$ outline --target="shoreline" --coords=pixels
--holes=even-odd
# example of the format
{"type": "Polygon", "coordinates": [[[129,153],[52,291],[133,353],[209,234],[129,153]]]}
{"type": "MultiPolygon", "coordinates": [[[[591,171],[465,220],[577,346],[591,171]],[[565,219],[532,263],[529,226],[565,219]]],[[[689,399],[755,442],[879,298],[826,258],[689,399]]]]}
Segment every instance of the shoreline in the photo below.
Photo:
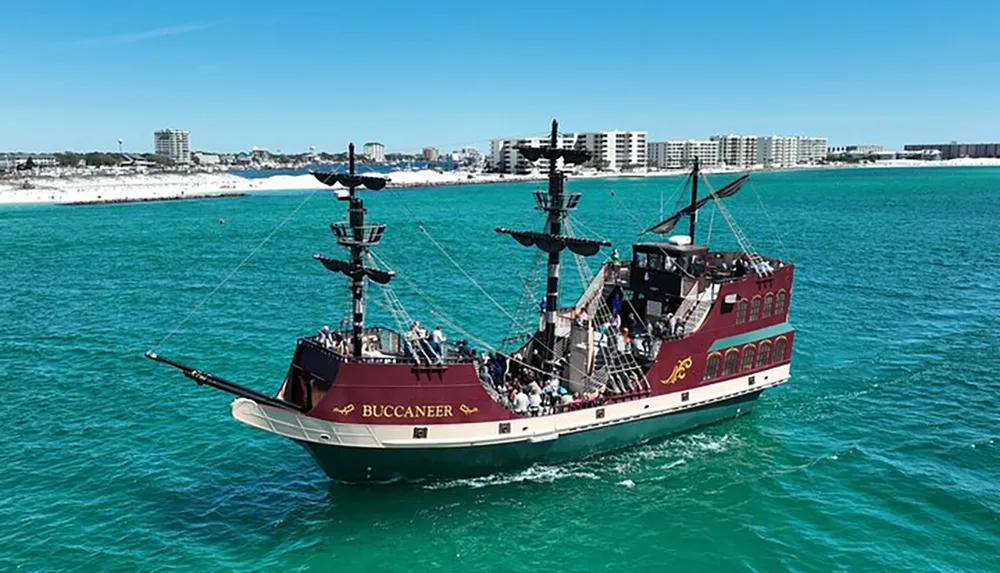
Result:
{"type": "Polygon", "coordinates": [[[233,192],[229,193],[214,193],[165,197],[133,198],[111,199],[102,199],[70,202],[66,203],[59,203],[59,205],[66,206],[78,206],[135,203],[146,202],[158,202],[171,201],[190,200],[212,198],[223,198],[244,197],[247,193],[239,192],[233,192]]]}
{"type": "MultiPolygon", "coordinates": [[[[91,205],[243,196],[251,192],[326,189],[310,175],[280,175],[258,178],[248,178],[230,173],[124,173],[107,175],[59,176],[44,175],[0,181],[0,205],[35,204],[91,205]]],[[[477,174],[425,170],[413,172],[391,172],[384,175],[390,180],[387,189],[400,189],[545,181],[545,175],[477,174]]],[[[807,165],[773,169],[750,169],[754,173],[851,169],[895,168],[1000,167],[1000,158],[966,159],[938,161],[898,160],[861,164],[807,165]]],[[[654,177],[685,176],[689,170],[678,169],[633,173],[602,173],[592,172],[570,175],[570,179],[642,179],[654,177]]],[[[746,169],[722,168],[706,168],[704,174],[745,173],[746,169]]]]}

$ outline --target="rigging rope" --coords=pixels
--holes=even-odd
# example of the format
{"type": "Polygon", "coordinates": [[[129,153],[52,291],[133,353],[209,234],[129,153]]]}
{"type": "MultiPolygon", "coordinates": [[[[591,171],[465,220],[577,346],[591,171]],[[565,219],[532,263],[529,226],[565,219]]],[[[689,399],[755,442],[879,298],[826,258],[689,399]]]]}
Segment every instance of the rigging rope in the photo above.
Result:
{"type": "Polygon", "coordinates": [[[287,222],[291,220],[320,189],[314,190],[288,215],[227,275],[223,279],[223,280],[195,305],[181,321],[171,330],[156,344],[148,351],[154,353],[171,337],[223,286],[279,231],[287,222]]]}
{"type": "Polygon", "coordinates": [[[786,256],[790,262],[795,263],[784,243],[781,235],[769,214],[768,210],[766,208],[760,195],[757,191],[753,181],[750,181],[750,186],[757,198],[758,202],[768,221],[778,241],[784,256],[786,256]]]}
{"type": "Polygon", "coordinates": [[[426,230],[422,224],[418,223],[418,228],[445,257],[489,300],[511,320],[516,322],[516,318],[511,314],[497,301],[453,258],[447,252],[426,230]]]}

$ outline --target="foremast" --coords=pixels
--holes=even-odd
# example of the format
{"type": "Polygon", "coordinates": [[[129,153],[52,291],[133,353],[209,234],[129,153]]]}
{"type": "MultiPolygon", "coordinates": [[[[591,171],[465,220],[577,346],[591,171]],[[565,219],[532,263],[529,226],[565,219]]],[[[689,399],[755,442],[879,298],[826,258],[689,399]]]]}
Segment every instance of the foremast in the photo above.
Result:
{"type": "Polygon", "coordinates": [[[347,173],[311,173],[321,182],[330,186],[339,183],[348,189],[346,196],[337,195],[337,199],[349,201],[349,217],[347,222],[334,223],[330,225],[339,245],[349,249],[350,261],[329,258],[320,254],[314,255],[327,269],[343,274],[351,280],[352,310],[352,354],[356,357],[362,356],[367,281],[370,279],[380,284],[387,284],[395,274],[391,272],[364,265],[365,260],[371,248],[381,240],[386,226],[380,223],[366,223],[364,202],[356,193],[358,187],[364,186],[369,189],[376,190],[384,188],[387,182],[385,178],[357,175],[355,168],[355,145],[349,143],[349,169],[347,173]]]}
{"type": "Polygon", "coordinates": [[[536,246],[547,254],[547,277],[544,310],[544,328],[541,333],[541,352],[543,367],[549,374],[557,370],[556,343],[556,320],[558,309],[560,258],[562,251],[566,248],[579,255],[590,256],[597,254],[601,246],[611,246],[609,241],[585,239],[563,235],[562,230],[567,213],[576,207],[581,195],[577,193],[567,195],[564,191],[565,175],[558,167],[558,160],[562,159],[564,164],[578,164],[589,160],[589,152],[581,149],[560,149],[558,139],[558,124],[555,118],[552,122],[548,147],[516,147],[525,158],[532,162],[542,159],[548,159],[548,192],[537,191],[535,195],[537,209],[547,214],[544,232],[516,231],[500,227],[496,228],[497,232],[510,235],[523,246],[536,246]]]}

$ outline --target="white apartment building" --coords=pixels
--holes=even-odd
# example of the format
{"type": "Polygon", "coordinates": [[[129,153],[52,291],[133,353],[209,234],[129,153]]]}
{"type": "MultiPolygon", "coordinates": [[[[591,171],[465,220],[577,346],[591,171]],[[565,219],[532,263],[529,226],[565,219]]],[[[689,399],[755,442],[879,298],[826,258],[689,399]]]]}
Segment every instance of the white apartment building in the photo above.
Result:
{"type": "MultiPolygon", "coordinates": [[[[607,170],[618,171],[632,167],[645,167],[647,159],[647,132],[625,131],[603,131],[565,134],[557,137],[556,146],[562,149],[586,149],[592,155],[587,165],[596,166],[607,170]]],[[[507,173],[529,173],[533,171],[543,172],[548,169],[548,161],[543,159],[533,164],[524,159],[515,147],[519,146],[534,147],[544,147],[550,144],[550,137],[533,137],[531,138],[512,138],[492,139],[490,145],[490,164],[497,170],[507,173]]]]}
{"type": "Polygon", "coordinates": [[[681,141],[650,142],[648,148],[649,162],[651,166],[662,169],[678,169],[692,166],[695,156],[699,159],[700,167],[713,167],[719,165],[719,142],[710,140],[704,141],[688,140],[681,141]]]}
{"type": "Polygon", "coordinates": [[[798,137],[772,136],[761,136],[757,138],[757,155],[756,162],[768,168],[793,166],[799,164],[798,147],[798,137]]]}
{"type": "Polygon", "coordinates": [[[369,160],[373,162],[384,162],[386,158],[385,155],[385,147],[382,143],[376,142],[366,142],[363,147],[363,155],[369,160]]]}
{"type": "Polygon", "coordinates": [[[826,158],[828,154],[828,138],[806,137],[800,136],[798,139],[798,160],[799,164],[814,164],[826,158]]]}
{"type": "Polygon", "coordinates": [[[168,158],[177,164],[187,164],[191,162],[190,143],[190,132],[185,130],[163,129],[154,132],[154,145],[155,153],[168,158]]]}
{"type": "Polygon", "coordinates": [[[715,135],[711,137],[712,141],[718,142],[719,148],[719,160],[721,164],[731,167],[749,168],[759,163],[757,155],[758,147],[757,142],[758,136],[728,134],[730,135],[715,135]]]}

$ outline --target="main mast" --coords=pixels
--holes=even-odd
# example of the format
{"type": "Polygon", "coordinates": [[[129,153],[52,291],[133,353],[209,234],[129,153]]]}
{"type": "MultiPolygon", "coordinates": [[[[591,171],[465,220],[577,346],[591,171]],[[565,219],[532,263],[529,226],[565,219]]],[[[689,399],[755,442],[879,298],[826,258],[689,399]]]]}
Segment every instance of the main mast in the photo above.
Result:
{"type": "Polygon", "coordinates": [[[697,215],[698,203],[698,184],[700,175],[699,170],[700,165],[698,157],[694,157],[693,164],[692,178],[691,197],[689,220],[689,236],[692,244],[695,244],[695,236],[697,215]]]}
{"type": "Polygon", "coordinates": [[[558,310],[560,259],[561,252],[566,248],[581,256],[591,256],[597,253],[601,246],[610,246],[610,242],[579,238],[562,235],[562,226],[567,213],[576,206],[581,194],[564,195],[565,176],[558,168],[558,160],[563,159],[564,164],[574,163],[579,164],[589,159],[588,151],[577,149],[560,149],[558,143],[558,123],[553,119],[548,147],[516,147],[526,159],[533,162],[543,158],[549,160],[547,193],[535,192],[536,208],[547,213],[545,228],[543,233],[496,228],[497,232],[508,234],[524,246],[536,246],[547,254],[547,277],[544,314],[544,327],[540,334],[541,354],[545,371],[553,374],[557,368],[557,358],[554,351],[556,344],[556,318],[558,310]]]}
{"type": "Polygon", "coordinates": [[[347,188],[347,197],[338,196],[338,199],[349,201],[349,218],[347,222],[334,223],[330,225],[339,245],[349,248],[350,256],[349,262],[328,258],[322,255],[314,255],[327,269],[343,274],[351,279],[352,307],[352,354],[356,357],[362,357],[362,342],[364,330],[365,302],[367,281],[371,279],[380,284],[386,284],[391,280],[393,272],[364,266],[364,260],[369,250],[379,242],[385,230],[385,224],[366,224],[365,219],[366,212],[363,200],[355,194],[358,186],[362,186],[375,190],[383,188],[387,181],[383,178],[357,175],[355,171],[355,146],[350,142],[348,155],[349,167],[348,173],[311,173],[322,183],[332,186],[339,183],[347,188]]]}

